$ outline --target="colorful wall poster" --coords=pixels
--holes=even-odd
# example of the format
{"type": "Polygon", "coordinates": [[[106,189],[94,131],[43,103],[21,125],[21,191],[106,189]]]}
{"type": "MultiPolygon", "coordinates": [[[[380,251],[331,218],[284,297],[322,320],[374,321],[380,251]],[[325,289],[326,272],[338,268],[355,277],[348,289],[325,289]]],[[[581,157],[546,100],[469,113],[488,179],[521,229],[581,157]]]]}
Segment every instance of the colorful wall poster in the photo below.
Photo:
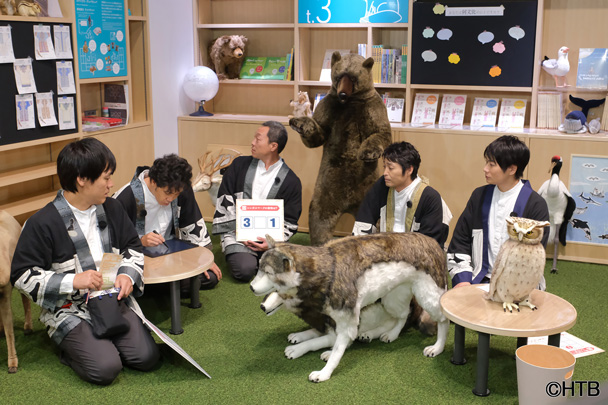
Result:
{"type": "Polygon", "coordinates": [[[409,4],[408,0],[398,0],[382,1],[378,2],[373,0],[299,0],[298,7],[299,23],[321,24],[328,23],[407,23],[409,4]]]}
{"type": "Polygon", "coordinates": [[[572,155],[569,190],[576,203],[576,208],[567,230],[566,238],[567,242],[578,242],[608,245],[608,201],[605,194],[608,184],[608,157],[572,155]]]}
{"type": "Polygon", "coordinates": [[[125,9],[124,0],[75,0],[77,42],[76,46],[79,64],[79,79],[127,76],[127,64],[125,28],[125,9]]]}

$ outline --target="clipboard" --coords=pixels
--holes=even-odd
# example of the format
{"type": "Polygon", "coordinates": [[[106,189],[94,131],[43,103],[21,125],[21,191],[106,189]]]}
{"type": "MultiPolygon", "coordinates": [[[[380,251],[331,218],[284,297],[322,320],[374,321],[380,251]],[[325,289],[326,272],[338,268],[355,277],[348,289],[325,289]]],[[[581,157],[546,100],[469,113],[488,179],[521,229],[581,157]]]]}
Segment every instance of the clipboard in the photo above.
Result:
{"type": "Polygon", "coordinates": [[[163,243],[153,247],[144,247],[143,250],[144,255],[152,258],[166,255],[193,248],[198,247],[198,245],[185,241],[177,239],[169,239],[165,241],[166,247],[163,243]]]}

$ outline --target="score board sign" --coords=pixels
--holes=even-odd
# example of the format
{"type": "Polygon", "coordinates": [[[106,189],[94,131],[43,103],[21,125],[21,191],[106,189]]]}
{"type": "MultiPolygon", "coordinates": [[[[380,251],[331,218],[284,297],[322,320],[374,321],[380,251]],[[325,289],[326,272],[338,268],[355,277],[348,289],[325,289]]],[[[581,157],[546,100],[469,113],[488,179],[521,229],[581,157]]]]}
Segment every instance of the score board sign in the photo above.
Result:
{"type": "Polygon", "coordinates": [[[237,241],[256,241],[258,237],[265,237],[266,234],[270,235],[275,241],[284,241],[283,225],[284,221],[284,211],[283,200],[275,199],[264,200],[244,199],[236,199],[236,237],[237,241]]]}

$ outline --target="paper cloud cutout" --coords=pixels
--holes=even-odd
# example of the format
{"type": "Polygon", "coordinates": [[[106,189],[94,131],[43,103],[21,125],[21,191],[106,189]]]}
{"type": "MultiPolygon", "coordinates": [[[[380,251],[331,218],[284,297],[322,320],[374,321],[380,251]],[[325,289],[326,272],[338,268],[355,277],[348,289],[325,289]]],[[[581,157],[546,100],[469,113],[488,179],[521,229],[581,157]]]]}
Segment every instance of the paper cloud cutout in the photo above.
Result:
{"type": "Polygon", "coordinates": [[[453,53],[448,57],[448,61],[453,64],[458,64],[460,61],[460,57],[457,53],[453,53]]]}
{"type": "Polygon", "coordinates": [[[453,34],[451,30],[450,29],[442,28],[437,34],[437,38],[441,40],[449,40],[453,34]]]}
{"type": "Polygon", "coordinates": [[[502,41],[498,42],[493,45],[493,51],[496,53],[502,54],[505,50],[506,49],[502,41]]]}
{"type": "Polygon", "coordinates": [[[492,77],[496,77],[500,76],[502,72],[500,67],[498,65],[494,65],[489,71],[490,76],[492,77]]]}
{"type": "Polygon", "coordinates": [[[432,38],[434,34],[434,30],[432,28],[428,27],[426,27],[422,34],[424,38],[432,38]]]}
{"type": "Polygon", "coordinates": [[[486,31],[484,30],[483,32],[479,34],[477,38],[479,42],[480,42],[483,44],[491,42],[494,38],[494,34],[491,32],[486,31]]]}
{"type": "Polygon", "coordinates": [[[425,62],[434,62],[437,58],[437,57],[436,53],[431,50],[427,50],[423,52],[422,52],[421,56],[425,62]]]}
{"type": "Polygon", "coordinates": [[[433,12],[438,15],[440,15],[444,14],[445,10],[445,6],[444,6],[438,2],[433,8],[433,12]]]}
{"type": "Polygon", "coordinates": [[[511,27],[508,32],[511,37],[517,40],[518,40],[524,37],[525,35],[525,31],[521,28],[518,26],[513,26],[515,27],[511,27]]]}

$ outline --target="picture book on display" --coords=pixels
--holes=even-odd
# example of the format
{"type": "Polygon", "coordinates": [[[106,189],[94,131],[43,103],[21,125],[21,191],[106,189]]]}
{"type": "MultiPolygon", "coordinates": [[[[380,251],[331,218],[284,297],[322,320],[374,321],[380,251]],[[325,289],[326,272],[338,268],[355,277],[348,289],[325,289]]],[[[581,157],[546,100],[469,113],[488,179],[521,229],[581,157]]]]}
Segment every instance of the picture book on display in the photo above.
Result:
{"type": "Polygon", "coordinates": [[[523,129],[524,127],[526,107],[526,100],[505,98],[506,99],[502,99],[498,121],[498,128],[505,129],[523,129]]]}
{"type": "Polygon", "coordinates": [[[608,89],[608,48],[581,48],[579,51],[579,55],[577,75],[577,87],[586,88],[608,89]]]}
{"type": "Polygon", "coordinates": [[[281,57],[246,57],[241,68],[240,77],[242,79],[280,80],[286,80],[287,73],[290,68],[291,59],[286,56],[281,57]]]}
{"type": "Polygon", "coordinates": [[[411,124],[416,125],[434,125],[436,117],[439,94],[431,94],[417,93],[415,98],[412,115],[411,124]]]}
{"type": "Polygon", "coordinates": [[[489,98],[475,98],[470,124],[472,128],[479,127],[495,127],[498,114],[498,109],[499,99],[489,98]]]}
{"type": "Polygon", "coordinates": [[[463,125],[467,95],[460,95],[444,94],[442,102],[440,116],[438,123],[440,127],[455,127],[463,125]]]}
{"type": "Polygon", "coordinates": [[[390,122],[402,122],[405,100],[402,98],[387,98],[385,102],[387,109],[388,117],[390,122]]]}

